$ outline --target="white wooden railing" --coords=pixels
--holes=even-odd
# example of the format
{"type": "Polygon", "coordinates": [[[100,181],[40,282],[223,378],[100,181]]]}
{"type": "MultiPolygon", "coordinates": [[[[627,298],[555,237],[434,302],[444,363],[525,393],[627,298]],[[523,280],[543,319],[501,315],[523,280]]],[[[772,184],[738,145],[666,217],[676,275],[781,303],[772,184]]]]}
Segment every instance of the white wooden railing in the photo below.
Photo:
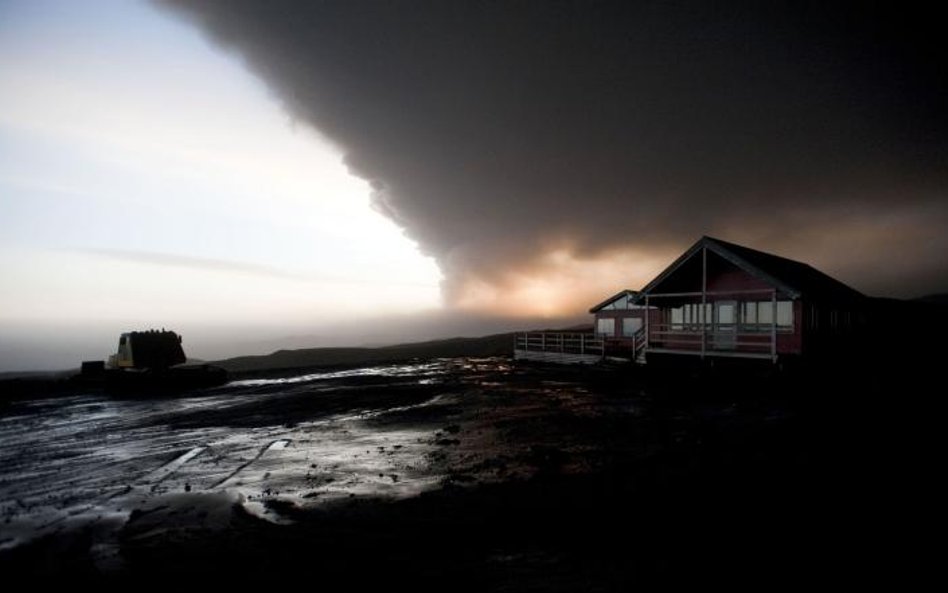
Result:
{"type": "Polygon", "coordinates": [[[591,333],[530,332],[529,332],[515,335],[515,349],[525,351],[551,352],[603,356],[605,351],[604,341],[601,337],[591,333]]]}

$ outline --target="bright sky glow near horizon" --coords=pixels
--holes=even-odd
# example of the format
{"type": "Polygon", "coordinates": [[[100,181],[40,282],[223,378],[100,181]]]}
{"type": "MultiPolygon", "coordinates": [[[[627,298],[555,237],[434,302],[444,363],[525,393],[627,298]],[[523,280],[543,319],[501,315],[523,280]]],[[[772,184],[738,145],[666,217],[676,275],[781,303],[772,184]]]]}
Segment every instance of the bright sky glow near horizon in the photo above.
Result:
{"type": "MultiPolygon", "coordinates": [[[[439,270],[395,224],[370,208],[370,185],[346,172],[340,152],[305,124],[290,120],[275,97],[232,56],[209,44],[198,31],[145,3],[98,0],[91,2],[47,1],[0,4],[0,335],[76,323],[112,327],[111,333],[141,326],[228,323],[236,320],[245,325],[311,323],[377,314],[380,293],[388,313],[403,313],[439,307],[439,270]]],[[[14,349],[0,337],[0,360],[14,349]]]]}

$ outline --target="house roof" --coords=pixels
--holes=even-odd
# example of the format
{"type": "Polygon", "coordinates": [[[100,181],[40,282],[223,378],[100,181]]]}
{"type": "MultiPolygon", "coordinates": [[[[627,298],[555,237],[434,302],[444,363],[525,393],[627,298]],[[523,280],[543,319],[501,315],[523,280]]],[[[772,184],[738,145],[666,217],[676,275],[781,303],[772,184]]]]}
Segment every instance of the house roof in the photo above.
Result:
{"type": "Polygon", "coordinates": [[[775,287],[781,292],[793,299],[804,297],[819,301],[849,301],[865,298],[863,294],[807,264],[710,237],[704,236],[667,268],[648,284],[641,292],[648,293],[676,271],[679,267],[705,247],[743,270],[775,287]]]}
{"type": "Polygon", "coordinates": [[[630,296],[633,301],[637,299],[640,293],[629,289],[625,289],[596,305],[589,310],[590,313],[595,313],[624,296],[630,296]]]}

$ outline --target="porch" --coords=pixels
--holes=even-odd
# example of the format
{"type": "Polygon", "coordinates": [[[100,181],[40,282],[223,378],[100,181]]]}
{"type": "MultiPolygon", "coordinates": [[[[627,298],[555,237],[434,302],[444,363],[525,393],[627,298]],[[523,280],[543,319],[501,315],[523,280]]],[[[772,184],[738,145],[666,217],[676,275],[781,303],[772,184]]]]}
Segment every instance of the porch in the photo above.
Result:
{"type": "Polygon", "coordinates": [[[657,314],[646,316],[644,344],[644,353],[693,355],[703,357],[728,357],[766,359],[776,362],[780,354],[798,351],[799,337],[796,331],[797,304],[775,288],[738,290],[665,293],[645,293],[644,298],[646,306],[657,308],[657,314]]]}

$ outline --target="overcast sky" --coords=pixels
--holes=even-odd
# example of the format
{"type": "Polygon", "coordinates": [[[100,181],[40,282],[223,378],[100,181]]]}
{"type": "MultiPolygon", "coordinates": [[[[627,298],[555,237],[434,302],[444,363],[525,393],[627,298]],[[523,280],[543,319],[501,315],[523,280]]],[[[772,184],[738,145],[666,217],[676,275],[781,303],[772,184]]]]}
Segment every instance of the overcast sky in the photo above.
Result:
{"type": "MultiPolygon", "coordinates": [[[[704,233],[808,262],[868,294],[905,297],[948,291],[948,184],[945,59],[938,17],[925,3],[755,2],[329,2],[169,0],[151,4],[104,2],[0,2],[0,314],[0,358],[24,357],[24,336],[84,326],[108,336],[144,323],[214,333],[204,327],[248,328],[270,337],[314,332],[333,323],[443,309],[445,320],[574,316],[621,288],[639,288],[704,233]]],[[[223,351],[218,343],[206,342],[206,356],[223,351]]]]}
{"type": "Polygon", "coordinates": [[[348,173],[341,148],[286,111],[265,84],[242,66],[240,57],[220,50],[192,25],[152,5],[125,1],[50,1],[0,2],[0,369],[76,365],[81,357],[100,358],[115,348],[120,331],[164,326],[183,333],[188,354],[211,356],[236,353],[230,346],[264,336],[296,335],[330,322],[439,308],[441,272],[393,222],[371,208],[369,183],[348,173]]]}

